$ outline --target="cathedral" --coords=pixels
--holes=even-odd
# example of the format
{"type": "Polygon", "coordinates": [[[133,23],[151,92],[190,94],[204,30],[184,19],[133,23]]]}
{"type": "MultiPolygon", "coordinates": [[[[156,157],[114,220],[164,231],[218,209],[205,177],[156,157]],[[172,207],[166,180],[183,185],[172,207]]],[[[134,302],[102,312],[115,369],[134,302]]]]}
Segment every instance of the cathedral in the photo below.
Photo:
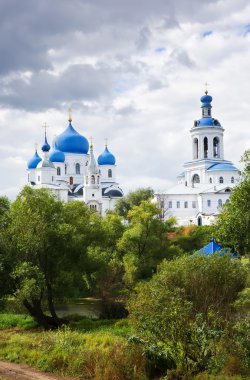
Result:
{"type": "Polygon", "coordinates": [[[212,224],[218,214],[223,203],[229,201],[229,197],[234,187],[238,182],[240,177],[240,171],[229,161],[224,159],[224,150],[223,141],[224,129],[218,119],[212,117],[212,98],[206,90],[204,95],[200,98],[202,114],[200,119],[194,121],[194,124],[190,131],[191,135],[192,151],[192,160],[184,163],[184,171],[177,178],[178,184],[164,192],[155,194],[155,198],[162,212],[162,218],[167,219],[171,217],[175,217],[178,225],[187,225],[191,224],[202,225],[208,225],[212,224]]]}
{"type": "Polygon", "coordinates": [[[42,158],[36,150],[33,157],[29,160],[27,165],[28,177],[28,184],[33,188],[46,188],[51,190],[60,199],[66,202],[77,200],[85,202],[91,208],[101,215],[104,216],[107,211],[113,209],[117,200],[123,196],[123,192],[116,181],[116,161],[115,156],[109,151],[107,143],[103,152],[96,161],[93,149],[93,143],[89,143],[87,139],[76,131],[72,125],[72,119],[69,114],[69,124],[65,131],[58,135],[54,140],[51,148],[48,142],[45,128],[44,142],[41,148],[42,154],[42,158]]]}

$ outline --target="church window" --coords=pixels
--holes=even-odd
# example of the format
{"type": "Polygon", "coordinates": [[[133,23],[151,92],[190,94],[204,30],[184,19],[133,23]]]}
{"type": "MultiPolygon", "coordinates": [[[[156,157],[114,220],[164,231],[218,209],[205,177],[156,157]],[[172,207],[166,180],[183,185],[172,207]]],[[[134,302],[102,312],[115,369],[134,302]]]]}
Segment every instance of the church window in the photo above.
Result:
{"type": "Polygon", "coordinates": [[[78,163],[76,163],[75,168],[75,172],[78,176],[80,173],[80,164],[78,163]]]}
{"type": "Polygon", "coordinates": [[[65,174],[67,174],[67,164],[65,164],[65,174]]]}
{"type": "Polygon", "coordinates": [[[94,197],[94,194],[92,194],[92,197],[94,197]]]}
{"type": "Polygon", "coordinates": [[[73,177],[71,177],[69,178],[70,182],[70,185],[73,185],[73,177]]]}
{"type": "Polygon", "coordinates": [[[168,204],[168,208],[172,208],[172,201],[169,201],[168,204]]]}
{"type": "Polygon", "coordinates": [[[211,116],[211,109],[209,107],[207,111],[208,112],[208,116],[211,116]]]}
{"type": "Polygon", "coordinates": [[[177,201],[176,203],[176,207],[179,208],[180,208],[180,201],[177,201]]]}
{"type": "Polygon", "coordinates": [[[38,182],[40,182],[40,176],[38,176],[38,182]]]}
{"type": "Polygon", "coordinates": [[[192,208],[196,208],[196,201],[192,201],[192,208]]]}
{"type": "Polygon", "coordinates": [[[213,181],[211,176],[209,179],[209,183],[212,183],[213,181]]]}
{"type": "Polygon", "coordinates": [[[194,151],[193,154],[193,158],[196,159],[198,158],[198,138],[195,138],[193,144],[194,144],[193,147],[194,151]]]}
{"type": "Polygon", "coordinates": [[[218,207],[221,207],[222,205],[222,199],[218,199],[218,207]]]}
{"type": "Polygon", "coordinates": [[[57,167],[57,175],[60,176],[61,174],[61,168],[59,167],[57,167]]]}
{"type": "Polygon", "coordinates": [[[112,170],[110,168],[108,171],[108,177],[111,178],[112,178],[112,170]]]}
{"type": "Polygon", "coordinates": [[[206,136],[204,139],[204,158],[207,158],[208,154],[208,139],[206,136]]]}
{"type": "Polygon", "coordinates": [[[194,183],[200,183],[200,178],[198,174],[194,174],[192,181],[194,183]]]}
{"type": "Polygon", "coordinates": [[[211,207],[211,200],[207,200],[207,206],[210,207],[211,207]]]}
{"type": "Polygon", "coordinates": [[[185,201],[184,204],[184,208],[188,208],[188,201],[185,201]]]}
{"type": "Polygon", "coordinates": [[[219,178],[219,183],[224,183],[224,180],[222,176],[219,178]]]}
{"type": "Polygon", "coordinates": [[[97,184],[99,184],[100,180],[100,178],[101,177],[97,176],[97,184]]]}
{"type": "Polygon", "coordinates": [[[229,201],[229,199],[226,199],[226,203],[230,202],[229,201]]]}
{"type": "Polygon", "coordinates": [[[234,177],[231,177],[231,183],[234,183],[234,177]]]}
{"type": "Polygon", "coordinates": [[[164,201],[162,199],[160,203],[160,208],[162,208],[163,210],[164,206],[164,201]]]}
{"type": "Polygon", "coordinates": [[[219,158],[219,138],[217,137],[216,136],[213,140],[213,157],[217,158],[218,156],[219,158]]]}
{"type": "Polygon", "coordinates": [[[95,176],[93,174],[91,177],[91,184],[95,184],[95,176]]]}
{"type": "Polygon", "coordinates": [[[52,175],[52,183],[54,179],[54,178],[52,175]]]}
{"type": "Polygon", "coordinates": [[[202,218],[200,215],[197,220],[198,226],[202,226],[202,218]]]}

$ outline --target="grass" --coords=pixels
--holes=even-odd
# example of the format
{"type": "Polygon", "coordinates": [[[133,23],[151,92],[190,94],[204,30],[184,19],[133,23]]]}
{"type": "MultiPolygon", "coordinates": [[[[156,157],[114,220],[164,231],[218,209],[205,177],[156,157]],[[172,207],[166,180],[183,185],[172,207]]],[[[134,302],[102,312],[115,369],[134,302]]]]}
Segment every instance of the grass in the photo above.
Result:
{"type": "Polygon", "coordinates": [[[91,320],[84,318],[71,321],[69,326],[64,327],[57,331],[53,331],[45,332],[38,329],[34,329],[35,325],[31,323],[31,318],[20,315],[16,315],[0,314],[0,325],[2,330],[0,332],[0,360],[6,360],[18,363],[25,363],[46,372],[50,372],[64,376],[73,376],[80,379],[88,380],[110,380],[114,379],[125,380],[147,380],[145,360],[139,348],[129,345],[127,336],[132,332],[126,320],[115,321],[107,320],[91,320]],[[26,331],[32,326],[33,331],[26,331]]]}
{"type": "Polygon", "coordinates": [[[29,316],[21,314],[16,314],[2,313],[4,314],[0,314],[0,330],[6,329],[15,328],[29,329],[37,327],[36,321],[35,323],[33,319],[33,318],[29,316]]]}

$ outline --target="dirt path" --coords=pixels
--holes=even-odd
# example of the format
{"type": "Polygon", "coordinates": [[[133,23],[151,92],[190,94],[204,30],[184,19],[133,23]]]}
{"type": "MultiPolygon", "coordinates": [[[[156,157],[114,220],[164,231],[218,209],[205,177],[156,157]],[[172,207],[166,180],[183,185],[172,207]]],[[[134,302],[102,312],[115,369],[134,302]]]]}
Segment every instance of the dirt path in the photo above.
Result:
{"type": "Polygon", "coordinates": [[[43,373],[37,370],[31,368],[26,365],[22,365],[6,362],[0,361],[0,380],[75,380],[72,378],[66,378],[55,376],[43,373]]]}

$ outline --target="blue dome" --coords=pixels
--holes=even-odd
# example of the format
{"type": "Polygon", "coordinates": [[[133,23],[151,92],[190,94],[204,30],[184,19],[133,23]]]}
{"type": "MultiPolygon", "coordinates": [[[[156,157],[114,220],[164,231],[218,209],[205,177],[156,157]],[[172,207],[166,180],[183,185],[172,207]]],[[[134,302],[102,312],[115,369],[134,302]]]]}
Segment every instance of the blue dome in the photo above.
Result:
{"type": "Polygon", "coordinates": [[[195,127],[201,127],[205,126],[212,127],[221,127],[221,126],[220,122],[216,119],[209,117],[202,117],[202,118],[196,121],[195,127]]]}
{"type": "Polygon", "coordinates": [[[49,160],[52,162],[63,162],[61,163],[65,162],[65,154],[61,151],[58,149],[57,148],[56,142],[49,156],[49,160]]]}
{"type": "Polygon", "coordinates": [[[109,152],[109,151],[106,145],[104,152],[98,157],[98,164],[101,165],[115,165],[116,161],[116,160],[113,154],[109,152]]]}
{"type": "Polygon", "coordinates": [[[50,145],[48,143],[46,133],[45,134],[45,139],[44,143],[41,148],[42,151],[44,152],[48,152],[50,149],[50,145]]]}
{"type": "Polygon", "coordinates": [[[200,100],[201,100],[202,104],[203,102],[202,107],[210,106],[211,107],[212,98],[211,96],[206,94],[207,95],[203,95],[200,100]]]}
{"type": "Polygon", "coordinates": [[[28,161],[27,165],[28,169],[35,169],[40,161],[42,161],[41,157],[38,155],[37,151],[36,151],[33,157],[28,161]]]}
{"type": "Polygon", "coordinates": [[[87,139],[76,131],[71,124],[71,122],[69,122],[69,124],[65,131],[57,137],[56,146],[57,144],[57,149],[61,151],[61,152],[70,153],[87,154],[89,149],[89,144],[87,139]]]}

